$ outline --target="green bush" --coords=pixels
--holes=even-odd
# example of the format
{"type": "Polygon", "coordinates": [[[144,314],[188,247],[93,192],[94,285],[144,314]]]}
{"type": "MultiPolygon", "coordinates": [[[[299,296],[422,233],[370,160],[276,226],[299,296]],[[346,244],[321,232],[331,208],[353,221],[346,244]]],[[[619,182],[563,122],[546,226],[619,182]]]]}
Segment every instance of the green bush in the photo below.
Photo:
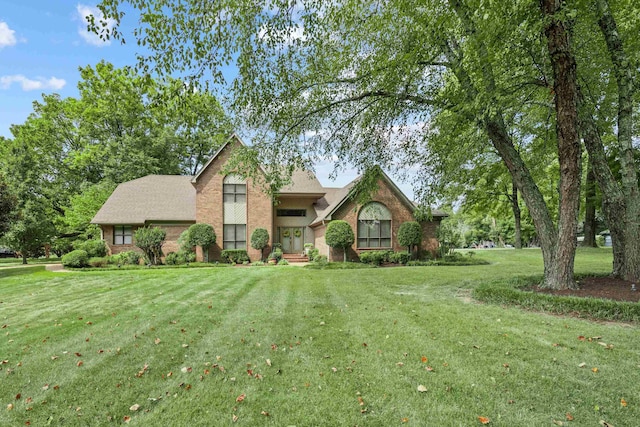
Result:
{"type": "Polygon", "coordinates": [[[282,259],[283,253],[281,249],[279,248],[274,248],[274,250],[269,254],[268,259],[271,260],[275,260],[276,262],[282,259]]]}
{"type": "Polygon", "coordinates": [[[308,254],[308,257],[310,261],[315,261],[316,258],[320,255],[319,250],[320,249],[314,248],[310,250],[308,254]]]}
{"type": "Polygon", "coordinates": [[[73,243],[74,249],[79,250],[83,250],[87,253],[90,258],[97,257],[105,257],[107,254],[107,248],[105,242],[102,240],[89,239],[91,240],[77,241],[73,243]]]}
{"type": "Polygon", "coordinates": [[[202,223],[196,223],[189,227],[187,235],[187,245],[192,246],[199,246],[203,249],[204,262],[208,262],[208,250],[211,245],[215,244],[216,240],[216,235],[214,229],[210,224],[202,223]]]}
{"type": "Polygon", "coordinates": [[[278,261],[277,265],[289,265],[289,263],[286,259],[282,259],[278,261]]]}
{"type": "Polygon", "coordinates": [[[175,252],[169,252],[165,257],[165,264],[170,265],[176,265],[181,264],[179,261],[179,257],[177,253],[175,252]]]}
{"type": "Polygon", "coordinates": [[[119,264],[126,265],[139,265],[140,261],[142,257],[140,253],[136,251],[128,251],[118,254],[119,260],[119,264]]]}
{"type": "Polygon", "coordinates": [[[162,246],[166,237],[166,231],[157,227],[143,227],[137,229],[134,234],[135,245],[140,248],[145,253],[146,260],[149,264],[156,265],[160,264],[162,253],[162,246]]]}
{"type": "Polygon", "coordinates": [[[98,268],[102,268],[107,267],[108,263],[108,258],[106,257],[91,257],[88,262],[88,264],[92,267],[98,268]]]}
{"type": "Polygon", "coordinates": [[[86,251],[82,250],[74,250],[63,256],[61,261],[63,266],[67,267],[76,268],[80,268],[88,266],[89,257],[86,251]]]}
{"type": "Polygon", "coordinates": [[[313,262],[314,264],[321,265],[323,266],[328,264],[328,257],[324,255],[318,255],[314,258],[313,262]]]}
{"type": "Polygon", "coordinates": [[[347,258],[347,248],[353,245],[355,238],[353,231],[349,223],[343,220],[334,220],[329,223],[326,229],[325,236],[325,240],[328,245],[333,248],[343,248],[343,261],[346,262],[347,258]]]}
{"type": "Polygon", "coordinates": [[[401,224],[398,231],[398,243],[402,246],[407,247],[409,252],[413,249],[411,248],[419,246],[422,240],[422,228],[418,222],[414,221],[409,221],[401,224]]]}
{"type": "Polygon", "coordinates": [[[394,252],[389,255],[389,261],[396,264],[407,264],[407,263],[411,258],[411,254],[407,252],[394,252]]]}
{"type": "Polygon", "coordinates": [[[266,264],[262,261],[256,261],[250,264],[253,266],[263,266],[266,264]]]}
{"type": "Polygon", "coordinates": [[[242,249],[226,249],[221,252],[221,258],[223,261],[235,264],[240,264],[246,261],[248,262],[250,261],[246,250],[242,249]]]}
{"type": "Polygon", "coordinates": [[[261,259],[263,256],[262,251],[267,247],[269,240],[269,234],[267,230],[263,228],[257,228],[252,232],[251,239],[251,248],[261,251],[261,259]]]}
{"type": "Polygon", "coordinates": [[[394,252],[386,250],[376,250],[374,251],[364,251],[360,253],[359,257],[361,262],[364,263],[376,265],[380,265],[385,262],[389,262],[389,256],[394,252]]]}

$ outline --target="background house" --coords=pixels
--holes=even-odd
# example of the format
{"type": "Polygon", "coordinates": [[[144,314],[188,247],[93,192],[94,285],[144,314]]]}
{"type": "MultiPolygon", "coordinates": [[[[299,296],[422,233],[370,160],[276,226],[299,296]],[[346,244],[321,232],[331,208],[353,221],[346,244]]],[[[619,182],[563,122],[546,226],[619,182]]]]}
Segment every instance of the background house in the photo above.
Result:
{"type": "MultiPolygon", "coordinates": [[[[203,167],[195,176],[151,175],[120,184],[91,221],[99,225],[111,254],[134,249],[133,232],[141,226],[158,226],[167,230],[167,238],[163,250],[165,254],[179,249],[177,242],[179,235],[193,223],[207,223],[213,226],[217,236],[217,243],[210,248],[209,259],[219,259],[222,249],[246,249],[252,261],[262,258],[261,252],[250,247],[250,235],[257,227],[269,230],[271,246],[274,242],[281,244],[284,254],[302,254],[305,243],[311,243],[330,258],[342,259],[342,251],[331,251],[323,238],[329,221],[340,219],[350,223],[356,237],[355,244],[348,250],[347,259],[356,259],[362,251],[383,249],[404,250],[397,242],[397,233],[401,223],[414,220],[414,205],[383,171],[379,180],[377,189],[368,203],[362,206],[349,197],[355,181],[341,188],[323,187],[312,172],[298,170],[293,175],[291,184],[281,189],[274,202],[252,178],[245,179],[238,175],[221,173],[229,160],[233,149],[243,143],[235,134],[203,167]]],[[[438,247],[436,229],[445,214],[434,210],[432,220],[422,222],[423,237],[421,249],[435,253],[438,247]]],[[[202,261],[203,255],[198,247],[197,259],[202,261]]]]}

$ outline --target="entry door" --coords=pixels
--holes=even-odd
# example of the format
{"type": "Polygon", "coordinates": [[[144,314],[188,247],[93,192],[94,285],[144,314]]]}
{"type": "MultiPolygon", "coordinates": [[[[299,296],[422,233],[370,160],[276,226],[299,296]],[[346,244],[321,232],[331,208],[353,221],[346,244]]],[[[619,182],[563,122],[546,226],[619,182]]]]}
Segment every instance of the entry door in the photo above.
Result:
{"type": "Polygon", "coordinates": [[[280,227],[280,241],[282,245],[282,249],[284,253],[302,253],[303,247],[303,243],[304,239],[303,232],[304,231],[302,227],[280,227]]]}

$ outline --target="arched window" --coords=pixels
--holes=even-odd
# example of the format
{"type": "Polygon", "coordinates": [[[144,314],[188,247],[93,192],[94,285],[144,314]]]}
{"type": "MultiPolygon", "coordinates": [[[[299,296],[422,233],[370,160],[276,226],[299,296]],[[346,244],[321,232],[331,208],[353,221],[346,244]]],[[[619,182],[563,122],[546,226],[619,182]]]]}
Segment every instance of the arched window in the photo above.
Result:
{"type": "Polygon", "coordinates": [[[391,213],[384,204],[377,202],[370,202],[361,209],[358,215],[358,229],[357,248],[392,248],[391,235],[391,213]]]}
{"type": "Polygon", "coordinates": [[[246,249],[246,182],[241,176],[233,174],[225,177],[223,181],[223,249],[246,249]]]}

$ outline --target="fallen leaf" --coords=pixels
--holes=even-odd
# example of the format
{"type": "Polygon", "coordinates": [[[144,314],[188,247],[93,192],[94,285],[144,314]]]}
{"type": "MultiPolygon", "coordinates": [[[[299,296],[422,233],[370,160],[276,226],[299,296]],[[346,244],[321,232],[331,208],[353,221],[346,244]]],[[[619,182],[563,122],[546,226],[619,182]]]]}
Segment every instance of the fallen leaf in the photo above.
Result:
{"type": "Polygon", "coordinates": [[[562,421],[557,420],[553,420],[553,424],[560,426],[564,426],[564,422],[562,421]]]}
{"type": "Polygon", "coordinates": [[[597,373],[599,372],[599,369],[597,367],[593,367],[592,370],[592,372],[597,373]]]}
{"type": "Polygon", "coordinates": [[[129,423],[131,421],[131,417],[129,416],[124,416],[123,419],[124,423],[129,423]]]}
{"type": "Polygon", "coordinates": [[[418,385],[417,390],[417,391],[423,393],[421,392],[426,392],[427,390],[427,388],[423,385],[418,385]]]}
{"type": "Polygon", "coordinates": [[[434,368],[430,366],[426,366],[428,367],[425,367],[425,370],[429,372],[434,372],[434,368]]]}
{"type": "Polygon", "coordinates": [[[48,390],[49,386],[49,384],[45,384],[42,388],[43,392],[44,391],[48,390]]]}
{"type": "Polygon", "coordinates": [[[272,363],[270,359],[266,359],[266,363],[270,368],[272,365],[272,363]]]}
{"type": "Polygon", "coordinates": [[[485,424],[485,425],[490,423],[490,419],[487,417],[482,416],[478,416],[478,419],[481,424],[485,424]]]}
{"type": "Polygon", "coordinates": [[[162,341],[158,338],[157,337],[154,341],[154,342],[156,345],[160,343],[162,341]]]}
{"type": "Polygon", "coordinates": [[[627,407],[627,401],[623,398],[621,398],[620,402],[622,407],[627,407]]]}
{"type": "Polygon", "coordinates": [[[79,353],[77,352],[73,353],[75,354],[75,356],[79,357],[83,356],[79,353]]]}
{"type": "Polygon", "coordinates": [[[246,396],[244,393],[240,395],[236,398],[236,402],[241,402],[245,400],[246,396]]]}
{"type": "Polygon", "coordinates": [[[403,423],[406,423],[410,420],[406,417],[405,417],[401,419],[402,424],[403,423]]]}
{"type": "Polygon", "coordinates": [[[82,362],[81,360],[77,362],[77,366],[80,367],[83,365],[83,360],[82,362]]]}
{"type": "Polygon", "coordinates": [[[238,418],[238,416],[234,414],[232,417],[232,422],[235,422],[233,423],[237,422],[238,418]]]}
{"type": "Polygon", "coordinates": [[[261,411],[261,415],[266,416],[268,417],[269,415],[270,414],[266,411],[261,411]]]}
{"type": "Polygon", "coordinates": [[[606,427],[615,427],[611,424],[610,424],[603,420],[600,420],[599,423],[601,426],[606,427]]]}
{"type": "Polygon", "coordinates": [[[574,418],[571,413],[566,413],[566,420],[569,421],[573,421],[574,419],[574,418]]]}
{"type": "Polygon", "coordinates": [[[15,396],[15,400],[19,400],[21,398],[21,394],[19,393],[15,396]]]}
{"type": "Polygon", "coordinates": [[[426,356],[422,356],[421,359],[422,363],[426,363],[428,362],[428,358],[426,356]]]}
{"type": "Polygon", "coordinates": [[[358,396],[360,397],[357,398],[360,406],[364,406],[364,402],[362,397],[358,396]]]}
{"type": "Polygon", "coordinates": [[[189,347],[189,345],[185,343],[186,344],[182,344],[182,347],[185,348],[189,347]]]}
{"type": "Polygon", "coordinates": [[[584,363],[581,363],[577,366],[581,368],[582,368],[586,366],[586,363],[582,362],[584,363]]]}
{"type": "Polygon", "coordinates": [[[14,406],[11,402],[10,404],[7,405],[7,410],[13,410],[14,406]]]}
{"type": "Polygon", "coordinates": [[[578,340],[583,341],[585,341],[585,337],[583,336],[578,336],[578,340]]]}
{"type": "Polygon", "coordinates": [[[137,411],[140,407],[140,405],[139,404],[135,404],[133,405],[129,408],[131,412],[132,411],[137,411]]]}

